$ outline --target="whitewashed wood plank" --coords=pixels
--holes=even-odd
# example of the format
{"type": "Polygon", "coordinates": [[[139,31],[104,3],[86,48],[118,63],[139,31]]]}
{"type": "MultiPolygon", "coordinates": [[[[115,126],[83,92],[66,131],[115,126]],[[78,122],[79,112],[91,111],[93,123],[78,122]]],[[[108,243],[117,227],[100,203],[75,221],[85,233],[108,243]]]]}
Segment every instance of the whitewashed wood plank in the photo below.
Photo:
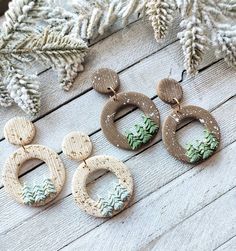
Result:
{"type": "Polygon", "coordinates": [[[229,239],[231,240],[228,240],[222,244],[218,246],[218,247],[213,250],[216,251],[235,251],[236,249],[236,236],[233,237],[229,239]]]}
{"type": "MultiPolygon", "coordinates": [[[[176,227],[174,229],[167,233],[156,241],[156,245],[153,246],[152,250],[179,250],[183,251],[186,250],[204,251],[213,250],[221,243],[230,237],[236,235],[235,221],[236,223],[236,210],[235,203],[236,191],[236,187],[233,190],[227,193],[195,215],[176,227]]],[[[235,157],[231,157],[227,157],[232,159],[235,157]]],[[[233,155],[233,152],[230,153],[233,155]]],[[[235,151],[235,147],[233,150],[235,151]]],[[[235,162],[235,158],[233,161],[235,162]]]]}
{"type": "MultiPolygon", "coordinates": [[[[6,195],[4,190],[1,190],[0,197],[0,211],[2,212],[2,216],[0,220],[0,224],[3,228],[0,230],[4,231],[8,230],[18,224],[25,219],[34,215],[43,209],[34,209],[26,208],[23,206],[17,204],[13,201],[6,195]],[[10,219],[9,220],[8,209],[11,211],[15,217],[10,219]]],[[[101,133],[92,137],[93,141],[96,142],[95,147],[95,154],[101,154],[105,153],[113,155],[115,154],[115,149],[108,144],[104,144],[104,139],[101,133]]],[[[72,177],[74,171],[77,166],[74,162],[67,160],[63,155],[63,160],[67,169],[68,178],[68,182],[66,185],[66,187],[61,195],[58,199],[66,197],[71,192],[70,185],[72,177]]],[[[41,181],[44,177],[46,167],[44,164],[35,171],[31,173],[26,175],[23,180],[27,180],[28,182],[41,181]]],[[[232,121],[232,124],[227,124],[226,122],[222,122],[219,124],[225,124],[228,128],[229,135],[225,136],[223,134],[223,140],[224,144],[230,143],[228,141],[224,142],[225,138],[231,142],[234,139],[230,136],[234,134],[230,134],[231,130],[235,130],[235,126],[232,121]]],[[[119,158],[123,159],[127,159],[132,156],[127,156],[128,152],[123,151],[119,154],[119,158]]],[[[230,107],[232,104],[231,102],[230,105],[225,111],[231,112],[230,107]]],[[[142,162],[143,155],[140,155],[139,161],[142,162]]],[[[188,131],[191,138],[192,138],[193,132],[188,131]]],[[[224,112],[227,117],[232,115],[224,112]]],[[[184,134],[188,133],[187,129],[185,129],[184,134]]],[[[156,140],[160,140],[160,134],[159,136],[156,140]]],[[[198,135],[196,133],[196,138],[198,135]]],[[[142,172],[142,170],[139,171],[142,172]]]]}
{"type": "MultiPolygon", "coordinates": [[[[38,117],[40,117],[51,110],[54,109],[70,99],[76,97],[91,87],[90,80],[90,76],[95,69],[102,67],[109,67],[119,72],[134,64],[153,53],[154,53],[176,40],[177,40],[176,36],[178,29],[177,22],[176,22],[167,38],[163,44],[157,44],[153,36],[153,31],[149,24],[148,24],[140,20],[130,25],[127,29],[119,31],[92,46],[86,59],[85,66],[85,71],[81,73],[75,82],[74,87],[68,93],[61,90],[58,82],[56,72],[51,70],[47,71],[43,74],[39,78],[41,84],[40,89],[42,93],[42,104],[41,111],[38,117]]],[[[25,115],[18,107],[14,106],[8,108],[0,107],[0,133],[7,120],[17,115],[25,115]]],[[[3,136],[1,132],[0,139],[3,136]]]]}
{"type": "Polygon", "coordinates": [[[122,250],[122,246],[127,250],[182,250],[206,251],[213,250],[214,246],[228,236],[231,229],[235,234],[235,202],[234,198],[236,194],[236,189],[224,198],[220,199],[201,211],[197,215],[192,217],[184,223],[173,229],[177,224],[203,208],[236,186],[235,175],[236,172],[234,152],[236,148],[236,142],[218,153],[216,158],[191,170],[174,181],[144,199],[132,207],[124,214],[110,220],[94,230],[83,236],[71,245],[66,246],[63,250],[91,250],[95,245],[97,250],[122,250]]]}
{"type": "MultiPolygon", "coordinates": [[[[79,98],[67,104],[59,109],[36,122],[37,132],[35,143],[44,144],[54,149],[58,152],[61,151],[61,143],[64,136],[71,131],[76,130],[81,130],[87,133],[92,133],[100,128],[99,121],[99,117],[103,106],[107,99],[106,96],[99,94],[92,90],[79,98]],[[64,123],[57,123],[62,120],[64,123]],[[50,135],[53,131],[53,137],[50,135]],[[45,123],[47,126],[45,129],[45,123]]],[[[151,97],[155,96],[156,84],[160,79],[167,76],[172,67],[172,75],[177,81],[181,80],[182,66],[178,64],[181,60],[181,54],[176,55],[176,51],[179,51],[180,46],[177,42],[157,53],[149,57],[132,67],[121,73],[120,76],[122,84],[121,90],[125,91],[132,90],[139,92],[144,92],[147,96],[151,97]],[[161,69],[164,64],[168,65],[161,71],[156,71],[156,69],[161,69]]],[[[234,91],[236,94],[236,87],[231,80],[235,77],[236,72],[228,67],[223,62],[219,62],[213,69],[206,72],[193,79],[186,80],[182,83],[185,89],[185,99],[191,104],[198,103],[204,93],[207,95],[206,100],[202,100],[202,104],[206,109],[214,107],[214,102],[217,100],[221,101],[228,98],[234,91]],[[219,89],[222,88],[222,93],[218,96],[214,97],[213,93],[219,89]],[[204,86],[208,82],[207,86],[212,85],[212,90],[205,89],[204,86]],[[215,78],[208,77],[216,70],[215,78]],[[226,79],[224,72],[227,72],[227,79],[226,79]],[[203,88],[200,90],[197,88],[203,88]]],[[[0,143],[0,148],[4,149],[0,163],[0,171],[4,163],[8,155],[16,147],[9,145],[5,140],[0,143]]],[[[133,125],[133,121],[137,121],[138,117],[134,114],[132,120],[130,117],[123,122],[123,128],[133,125]]],[[[171,109],[162,102],[157,101],[157,105],[160,110],[167,111],[171,109]]],[[[106,140],[106,145],[110,152],[114,149],[106,140]]],[[[121,151],[117,149],[115,152],[119,155],[121,151]]],[[[28,170],[27,165],[24,170],[28,170]]]]}
{"type": "MultiPolygon", "coordinates": [[[[37,134],[34,142],[37,143],[44,144],[54,149],[58,152],[61,151],[61,143],[64,136],[68,133],[74,130],[81,130],[88,134],[92,133],[100,128],[100,122],[99,117],[105,102],[107,101],[108,97],[100,94],[93,90],[65,105],[59,109],[36,122],[37,134]],[[58,122],[63,121],[63,124],[58,122]],[[53,138],[51,135],[53,131],[53,138]]],[[[172,73],[174,78],[180,81],[183,68],[178,63],[180,59],[176,53],[180,47],[178,43],[175,43],[169,47],[169,46],[125,71],[120,74],[121,82],[121,91],[133,91],[142,92],[146,89],[145,94],[150,97],[155,97],[156,81],[168,75],[170,68],[168,67],[151,75],[150,72],[155,72],[155,69],[162,68],[162,65],[171,62],[173,65],[172,73]]],[[[11,151],[17,148],[4,141],[0,142],[0,148],[5,150],[1,152],[0,169],[1,170],[5,160],[11,151]]]]}
{"type": "MultiPolygon", "coordinates": [[[[69,243],[94,228],[98,227],[103,221],[87,215],[78,209],[74,203],[72,198],[67,196],[66,198],[58,202],[52,207],[45,211],[37,214],[33,217],[28,219],[24,222],[19,222],[17,227],[0,235],[0,244],[4,242],[4,247],[13,250],[19,248],[18,243],[22,249],[27,250],[34,249],[39,250],[46,246],[51,250],[57,249],[65,245],[65,242],[69,243]],[[36,237],[40,232],[44,233],[39,242],[36,237]],[[14,243],[7,241],[15,237],[18,240],[14,243]],[[27,236],[27,244],[23,242],[25,236],[27,236]],[[58,229],[55,234],[54,229],[58,229]],[[46,223],[50,221],[50,225],[46,223]]],[[[150,148],[143,153],[127,161],[127,164],[130,168],[134,177],[136,186],[135,191],[135,197],[133,203],[139,201],[149,194],[168,183],[187,171],[191,169],[190,175],[192,177],[202,169],[213,170],[210,166],[213,165],[221,166],[225,159],[223,157],[227,155],[218,155],[210,160],[193,169],[189,166],[175,160],[167,154],[163,145],[159,143],[150,148]]],[[[222,144],[223,147],[235,140],[235,121],[227,125],[227,119],[234,111],[229,109],[236,100],[232,99],[224,105],[220,106],[214,113],[219,122],[225,139],[222,144]],[[225,117],[220,116],[225,113],[225,117]]],[[[124,220],[128,224],[130,217],[139,218],[138,212],[141,210],[137,209],[132,217],[133,208],[132,206],[129,212],[124,212],[117,218],[112,219],[111,222],[116,222],[118,229],[124,220]],[[121,222],[118,220],[121,216],[121,222]]],[[[23,207],[13,203],[13,207],[6,206],[14,215],[15,220],[22,217],[23,207]]],[[[106,184],[102,178],[99,184],[100,187],[99,192],[106,191],[106,184]]],[[[74,166],[67,166],[69,172],[73,172],[74,166]]],[[[226,185],[222,184],[216,189],[225,189],[226,185]]],[[[69,179],[65,189],[69,191],[70,181],[69,179]]],[[[192,127],[192,133],[196,134],[196,127],[192,127]]],[[[42,177],[42,173],[37,173],[37,178],[42,177]]],[[[181,207],[178,212],[181,216],[182,211],[181,207]]],[[[218,190],[214,196],[220,195],[218,190]]],[[[235,182],[235,178],[232,176],[232,182],[235,182]]],[[[1,208],[1,212],[5,212],[4,208],[1,208]]],[[[23,212],[29,212],[28,208],[23,212]]],[[[186,133],[186,129],[181,132],[186,133]]],[[[227,179],[228,184],[232,184],[227,179]]],[[[5,202],[9,200],[5,197],[5,202]]],[[[166,203],[170,203],[167,198],[166,203]]],[[[160,210],[160,206],[155,212],[160,210]]],[[[8,224],[12,223],[8,219],[8,224]]],[[[126,231],[127,236],[130,231],[126,231]]],[[[190,139],[192,135],[188,135],[190,139]]],[[[169,214],[166,218],[170,217],[169,214]]]]}

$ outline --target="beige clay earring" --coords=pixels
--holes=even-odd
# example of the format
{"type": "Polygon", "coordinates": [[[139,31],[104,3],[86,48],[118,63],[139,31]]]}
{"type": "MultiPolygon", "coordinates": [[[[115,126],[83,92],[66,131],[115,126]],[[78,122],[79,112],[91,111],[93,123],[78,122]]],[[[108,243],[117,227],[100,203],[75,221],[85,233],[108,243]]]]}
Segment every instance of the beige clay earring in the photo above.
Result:
{"type": "Polygon", "coordinates": [[[88,158],[92,151],[92,144],[88,136],[82,133],[78,132],[73,132],[64,137],[63,141],[62,146],[63,153],[72,159],[77,160],[83,161],[79,166],[76,171],[73,177],[72,186],[72,193],[76,202],[80,208],[89,214],[98,217],[111,217],[115,215],[124,209],[128,204],[131,198],[133,191],[133,180],[130,172],[126,165],[113,157],[109,156],[96,156],[88,158]],[[110,194],[108,198],[100,198],[96,201],[91,198],[87,191],[86,186],[86,181],[89,175],[94,172],[102,169],[107,170],[115,174],[118,179],[118,184],[115,185],[114,191],[110,194]]]}
{"type": "Polygon", "coordinates": [[[197,106],[187,105],[189,106],[181,106],[180,102],[181,102],[183,95],[183,91],[181,85],[177,81],[173,79],[168,78],[160,81],[157,88],[157,93],[160,99],[166,103],[177,107],[167,118],[164,122],[162,130],[162,135],[163,141],[167,149],[171,155],[180,160],[187,163],[196,163],[201,162],[207,159],[215,153],[219,145],[220,141],[220,129],[216,121],[212,115],[206,110],[197,106]],[[177,126],[186,118],[192,118],[199,121],[205,128],[205,137],[203,141],[197,141],[194,143],[188,145],[186,149],[179,144],[177,140],[176,135],[177,126]]]}
{"type": "Polygon", "coordinates": [[[30,206],[36,207],[45,205],[54,199],[61,191],[65,182],[65,169],[63,163],[56,152],[42,145],[29,145],[35,136],[36,131],[32,122],[22,117],[17,117],[8,121],[4,128],[4,137],[12,144],[22,146],[11,155],[10,155],[5,164],[2,177],[4,186],[7,192],[18,202],[30,206]],[[22,185],[19,180],[18,177],[20,169],[25,162],[31,159],[39,159],[44,161],[48,166],[50,173],[50,178],[45,178],[42,185],[28,186],[26,183],[22,185]]]}

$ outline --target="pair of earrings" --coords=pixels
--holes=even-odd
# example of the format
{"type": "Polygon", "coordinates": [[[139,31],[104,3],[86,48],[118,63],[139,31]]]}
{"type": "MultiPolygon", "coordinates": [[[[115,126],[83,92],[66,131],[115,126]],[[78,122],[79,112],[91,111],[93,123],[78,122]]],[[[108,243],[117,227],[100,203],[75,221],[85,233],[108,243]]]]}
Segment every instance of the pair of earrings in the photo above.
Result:
{"type": "MultiPolygon", "coordinates": [[[[120,83],[119,78],[117,73],[109,69],[103,68],[96,71],[92,77],[92,84],[94,89],[100,93],[109,94],[113,94],[106,104],[101,115],[101,127],[105,136],[114,146],[129,150],[137,150],[152,140],[158,132],[160,125],[160,117],[159,112],[153,101],[143,94],[134,92],[127,92],[117,93],[120,83]],[[124,135],[118,131],[115,125],[115,120],[117,112],[123,108],[130,105],[137,107],[144,113],[142,125],[135,125],[136,132],[129,132],[125,135],[124,135]]],[[[177,159],[187,163],[197,163],[205,160],[214,154],[218,147],[220,142],[220,129],[214,117],[207,111],[202,108],[195,106],[181,106],[180,103],[183,97],[183,91],[181,85],[174,79],[167,78],[160,81],[157,87],[157,94],[161,100],[173,107],[178,106],[167,118],[164,123],[162,131],[162,138],[168,152],[177,159]],[[189,144],[187,149],[180,145],[176,137],[177,126],[187,118],[191,118],[199,121],[205,128],[205,139],[202,141],[198,141],[194,144],[189,144]]]]}
{"type": "MultiPolygon", "coordinates": [[[[18,202],[30,206],[36,207],[45,205],[56,198],[61,191],[64,185],[66,177],[66,173],[64,165],[58,154],[52,150],[42,145],[29,145],[35,136],[36,130],[33,123],[25,118],[17,117],[7,122],[4,129],[4,136],[12,144],[22,146],[10,155],[5,164],[2,177],[4,186],[7,192],[18,202]],[[37,185],[31,186],[27,184],[21,184],[18,177],[20,169],[26,161],[32,159],[39,159],[45,162],[49,169],[50,173],[50,178],[45,178],[42,185],[37,185]]],[[[75,173],[73,177],[72,186],[72,193],[76,202],[80,208],[89,214],[98,217],[111,217],[123,210],[128,204],[132,196],[133,190],[133,180],[130,172],[125,164],[110,156],[99,156],[89,157],[92,152],[92,144],[88,136],[79,132],[73,132],[65,136],[62,145],[63,153],[72,159],[82,161],[75,173]],[[96,201],[91,198],[87,191],[86,184],[87,179],[90,174],[101,169],[108,170],[115,174],[119,182],[115,185],[114,190],[110,195],[105,198],[100,198],[96,201]]]]}

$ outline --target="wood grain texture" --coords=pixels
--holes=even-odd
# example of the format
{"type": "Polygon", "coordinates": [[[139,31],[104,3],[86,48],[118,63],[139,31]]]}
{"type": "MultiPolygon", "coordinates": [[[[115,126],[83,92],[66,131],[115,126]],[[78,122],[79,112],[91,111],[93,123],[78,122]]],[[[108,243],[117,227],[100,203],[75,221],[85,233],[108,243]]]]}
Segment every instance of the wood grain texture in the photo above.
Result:
{"type": "MultiPolygon", "coordinates": [[[[95,91],[90,91],[77,99],[70,102],[59,109],[48,115],[35,123],[37,127],[37,133],[35,141],[48,146],[59,152],[61,151],[61,143],[64,136],[72,131],[82,131],[88,134],[99,129],[99,116],[105,103],[107,98],[102,95],[98,95],[95,91]],[[52,131],[54,131],[52,140],[49,141],[52,131]],[[69,115],[73,111],[74,116],[69,115]],[[90,107],[89,114],[87,107],[90,107]],[[58,121],[64,122],[58,124],[58,121]]],[[[216,105],[214,104],[228,99],[235,91],[236,86],[234,85],[235,71],[228,67],[221,61],[201,74],[193,80],[191,79],[187,80],[182,83],[185,89],[186,97],[185,102],[200,105],[206,109],[210,109],[216,105]],[[219,90],[219,95],[214,97],[212,93],[219,90]],[[224,76],[220,73],[227,72],[227,83],[224,76]],[[211,86],[211,92],[208,91],[211,86]]],[[[155,84],[157,79],[161,79],[168,74],[168,69],[164,69],[156,74],[149,74],[149,71],[154,72],[156,68],[161,68],[163,62],[171,61],[178,62],[177,60],[182,58],[178,55],[180,47],[178,43],[172,45],[142,61],[120,75],[122,83],[123,91],[134,89],[140,93],[145,88],[145,94],[150,97],[155,96],[155,84]],[[168,59],[165,55],[168,54],[168,59]],[[136,83],[140,83],[138,86],[136,83]]],[[[3,140],[0,144],[6,151],[2,152],[2,159],[0,159],[0,170],[9,152],[15,149],[3,140]]],[[[170,112],[170,108],[158,100],[153,103],[162,111],[162,117],[165,118],[170,112]]],[[[136,112],[132,118],[121,120],[123,126],[117,125],[121,130],[124,125],[132,127],[134,123],[138,122],[136,112]]],[[[176,67],[172,67],[172,74],[176,80],[181,80],[182,66],[175,64],[176,67]]],[[[115,153],[119,159],[120,151],[116,150],[111,145],[106,143],[105,146],[110,153],[115,153]]],[[[213,59],[210,57],[204,64],[208,64],[213,59]]],[[[26,165],[26,171],[28,170],[26,165]]]]}
{"type": "MultiPolygon", "coordinates": [[[[102,223],[101,221],[87,216],[86,214],[83,214],[73,202],[73,199],[67,196],[65,199],[61,200],[52,207],[44,212],[38,213],[29,220],[29,211],[27,224],[24,224],[17,228],[5,233],[3,241],[9,245],[8,247],[12,249],[17,249],[18,243],[8,243],[7,239],[12,237],[20,231],[26,234],[30,236],[31,248],[38,248],[39,251],[43,244],[50,246],[51,250],[57,249],[63,245],[64,241],[57,239],[57,241],[54,240],[53,245],[46,236],[41,241],[42,244],[34,241],[37,235],[38,231],[45,231],[51,235],[54,231],[53,229],[57,229],[56,235],[66,236],[68,243],[97,227],[102,223]],[[47,221],[49,219],[53,222],[46,229],[42,223],[47,221]],[[32,228],[37,232],[27,234],[32,228]],[[41,222],[42,227],[37,230],[38,223],[41,222]],[[58,209],[60,212],[60,217],[58,217],[58,209]]],[[[139,155],[131,159],[126,164],[132,171],[136,186],[136,191],[135,195],[136,201],[140,201],[149,194],[173,180],[191,168],[183,164],[168,157],[169,156],[162,144],[158,144],[145,151],[144,155],[139,155]]],[[[222,109],[217,109],[217,113],[213,113],[215,117],[219,119],[219,123],[222,129],[223,138],[225,139],[220,147],[224,147],[232,143],[235,139],[235,122],[232,122],[226,126],[226,120],[220,115],[223,113],[227,115],[227,111],[231,114],[230,108],[235,101],[235,99],[227,104],[222,106],[222,109]]],[[[221,156],[208,161],[208,163],[202,164],[203,168],[208,167],[211,160],[216,166],[222,158],[221,156]]],[[[67,166],[69,175],[70,177],[70,172],[74,173],[75,165],[67,166]]],[[[70,193],[70,178],[65,190],[70,193]]],[[[105,192],[106,190],[106,182],[100,182],[105,192]]],[[[121,219],[125,219],[126,211],[120,215],[121,219]]],[[[25,237],[24,236],[18,238],[20,244],[25,237]]],[[[21,248],[27,249],[27,245],[21,244],[21,248]]],[[[18,208],[13,211],[15,215],[20,209],[18,208]]],[[[173,214],[172,206],[168,211],[173,214]]],[[[157,226],[159,223],[159,218],[155,218],[157,221],[157,226]]],[[[194,132],[194,128],[192,126],[190,131],[194,132]]],[[[130,220],[126,219],[125,222],[126,225],[130,220]]],[[[179,212],[180,216],[182,212],[182,207],[179,212]]],[[[130,213],[127,213],[127,217],[130,218],[130,213]]],[[[231,182],[235,182],[234,176],[231,182]]],[[[133,233],[130,229],[128,233],[133,233]]],[[[39,177],[38,172],[35,176],[39,177]]],[[[177,199],[176,204],[180,203],[177,199]]],[[[186,132],[186,128],[184,128],[184,132],[186,132]]],[[[200,169],[196,168],[196,172],[200,169]]],[[[221,187],[221,183],[219,183],[219,187],[221,187]]],[[[200,194],[199,198],[203,198],[200,194]]],[[[166,203],[170,203],[168,199],[166,203]]],[[[163,222],[164,226],[167,222],[163,222]]],[[[228,177],[225,181],[228,182],[228,177]]],[[[117,222],[117,221],[114,217],[114,221],[117,222]]],[[[94,182],[90,185],[93,186],[94,182]]],[[[155,214],[157,213],[155,209],[155,214]]]]}
{"type": "MultiPolygon", "coordinates": [[[[130,25],[130,27],[115,33],[103,40],[98,42],[90,47],[89,53],[86,59],[86,64],[85,71],[81,73],[75,82],[73,89],[66,93],[62,91],[58,83],[57,74],[51,69],[40,76],[39,80],[40,82],[40,90],[43,94],[42,96],[41,109],[38,118],[53,110],[62,104],[68,102],[68,100],[76,98],[91,88],[91,74],[97,69],[103,67],[111,68],[117,72],[123,71],[128,67],[138,62],[142,59],[158,51],[167,45],[177,40],[176,36],[178,28],[178,20],[172,28],[170,34],[164,43],[158,45],[153,37],[153,32],[149,25],[141,20],[130,25]],[[130,39],[130,37],[135,37],[135,39],[130,39]]],[[[8,108],[1,108],[0,111],[0,130],[9,119],[15,116],[24,116],[25,114],[20,109],[15,106],[8,108]]],[[[165,70],[162,69],[160,73],[165,73],[165,70]]],[[[164,76],[168,75],[167,71],[164,76]]],[[[178,65],[174,67],[176,69],[178,65]]]]}
{"type": "MultiPolygon", "coordinates": [[[[110,249],[115,250],[121,250],[124,243],[127,250],[177,250],[195,250],[213,250],[211,246],[223,232],[230,231],[230,227],[225,231],[226,225],[230,226],[229,222],[235,219],[235,212],[234,201],[235,191],[230,200],[224,200],[229,204],[227,208],[229,219],[225,220],[225,215],[223,211],[224,203],[218,202],[217,208],[213,204],[209,213],[204,214],[205,208],[209,204],[235,187],[235,177],[228,179],[227,175],[232,176],[230,172],[235,172],[235,169],[233,153],[236,142],[217,154],[217,161],[208,160],[207,166],[203,163],[196,168],[192,169],[172,182],[151,194],[144,199],[135,204],[123,214],[116,217],[116,219],[110,220],[83,236],[63,250],[89,250],[96,244],[97,250],[106,250],[110,249]],[[182,222],[190,217],[190,224],[184,230],[186,231],[180,231],[182,222]],[[191,216],[203,208],[203,212],[197,220],[191,220],[191,216]],[[109,242],[111,236],[117,236],[112,242],[109,242]],[[126,235],[124,235],[123,225],[123,221],[125,224],[125,229],[126,235]],[[218,231],[213,231],[215,226],[218,231]],[[149,222],[145,226],[144,222],[149,222]],[[217,212],[216,215],[211,213],[217,212]],[[214,227],[210,227],[212,223],[214,227]],[[199,238],[202,241],[198,242],[199,238]],[[171,235],[172,232],[176,233],[171,235]],[[218,213],[218,209],[221,209],[218,213]]],[[[220,241],[224,241],[223,237],[220,241]]]]}
{"type": "Polygon", "coordinates": [[[220,251],[232,251],[236,250],[236,236],[231,237],[229,240],[226,241],[216,248],[215,249],[215,250],[220,251]]]}
{"type": "Polygon", "coordinates": [[[160,99],[164,102],[168,103],[169,104],[176,104],[176,98],[180,103],[183,97],[183,90],[181,86],[176,80],[168,78],[165,78],[160,81],[157,86],[157,94],[160,99]]]}

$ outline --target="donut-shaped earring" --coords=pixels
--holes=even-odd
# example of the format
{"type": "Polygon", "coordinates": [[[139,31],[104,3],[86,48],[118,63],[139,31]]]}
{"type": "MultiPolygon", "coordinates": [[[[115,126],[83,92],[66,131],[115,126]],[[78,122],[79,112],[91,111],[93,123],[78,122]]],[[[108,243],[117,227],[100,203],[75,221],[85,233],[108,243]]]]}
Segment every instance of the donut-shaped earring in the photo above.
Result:
{"type": "Polygon", "coordinates": [[[206,110],[197,106],[187,105],[189,106],[181,106],[180,102],[183,96],[183,91],[181,86],[178,82],[173,79],[168,78],[160,81],[157,88],[157,93],[160,99],[166,103],[172,105],[173,108],[176,107],[171,114],[165,121],[162,130],[162,135],[163,141],[168,152],[176,158],[184,162],[189,163],[198,163],[203,161],[207,159],[215,153],[220,143],[220,129],[216,121],[212,115],[206,110]],[[176,135],[177,126],[187,118],[192,118],[199,121],[205,128],[204,132],[205,136],[203,141],[198,141],[188,144],[186,149],[179,144],[177,140],[176,135]]]}
{"type": "Polygon", "coordinates": [[[103,68],[98,70],[93,74],[92,79],[92,83],[93,87],[97,92],[107,94],[113,94],[113,97],[110,98],[104,107],[101,116],[101,127],[104,134],[109,141],[111,143],[115,146],[123,149],[132,150],[137,150],[152,140],[158,132],[160,125],[160,119],[159,112],[153,101],[146,96],[140,93],[134,92],[125,92],[117,93],[120,83],[119,78],[117,73],[109,69],[103,68]],[[115,124],[116,113],[126,106],[131,106],[139,108],[143,113],[142,119],[143,123],[135,125],[133,130],[127,130],[125,135],[118,131],[115,124]]]}
{"type": "Polygon", "coordinates": [[[4,128],[4,137],[12,144],[22,146],[12,154],[9,157],[6,161],[3,170],[2,178],[5,189],[17,202],[30,206],[36,207],[45,205],[54,199],[61,191],[65,182],[65,169],[63,163],[56,152],[42,145],[29,145],[35,136],[36,130],[32,122],[22,117],[16,117],[7,122],[4,128]],[[50,177],[44,179],[42,184],[28,185],[27,183],[21,184],[18,177],[20,169],[25,162],[31,159],[40,159],[46,163],[50,172],[50,177]]]}
{"type": "Polygon", "coordinates": [[[96,156],[88,158],[92,151],[92,144],[89,137],[83,133],[77,132],[73,132],[64,137],[63,141],[62,146],[63,153],[72,159],[76,160],[83,161],[79,166],[75,173],[73,177],[72,186],[72,193],[75,200],[79,207],[87,213],[96,217],[111,217],[122,211],[128,204],[132,196],[133,192],[133,180],[130,172],[126,165],[120,161],[113,157],[109,156],[96,156]],[[103,170],[107,170],[113,173],[118,178],[118,183],[114,185],[114,190],[108,194],[108,196],[98,198],[97,201],[91,198],[87,191],[86,184],[87,179],[90,174],[98,170],[103,170]]]}

